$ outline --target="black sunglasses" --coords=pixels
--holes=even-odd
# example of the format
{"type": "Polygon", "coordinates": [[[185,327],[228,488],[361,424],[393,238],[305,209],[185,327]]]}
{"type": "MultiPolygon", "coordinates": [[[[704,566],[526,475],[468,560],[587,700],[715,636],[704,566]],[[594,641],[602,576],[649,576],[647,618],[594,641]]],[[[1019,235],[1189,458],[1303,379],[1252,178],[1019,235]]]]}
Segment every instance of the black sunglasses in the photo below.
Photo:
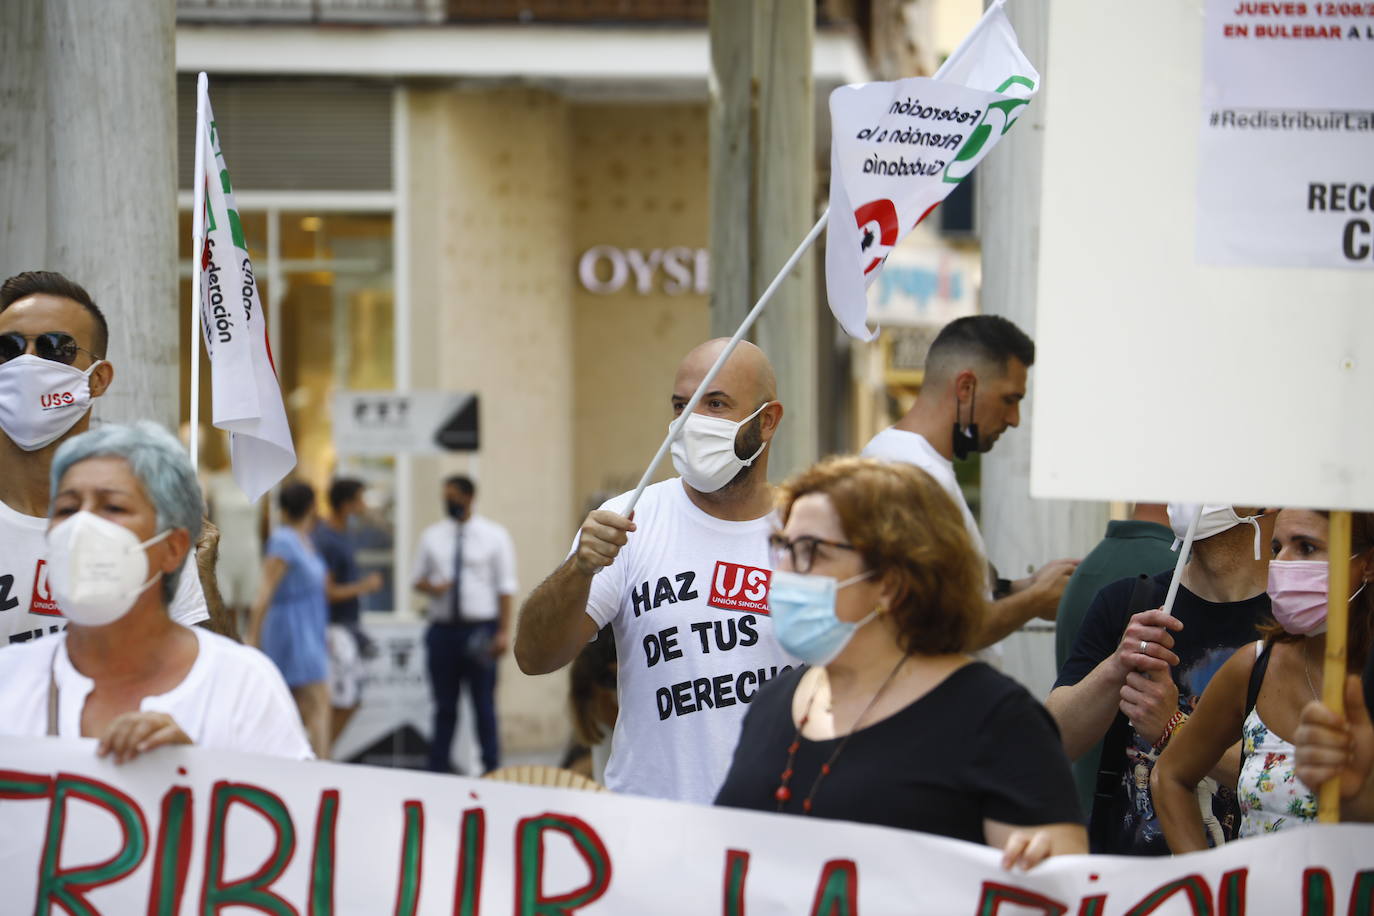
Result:
{"type": "Polygon", "coordinates": [[[84,352],[94,361],[101,359],[90,351],[77,345],[75,340],[71,335],[61,332],[49,332],[36,335],[26,335],[16,332],[0,335],[0,365],[28,352],[28,341],[34,341],[34,353],[40,358],[71,366],[75,360],[78,352],[84,352]]]}

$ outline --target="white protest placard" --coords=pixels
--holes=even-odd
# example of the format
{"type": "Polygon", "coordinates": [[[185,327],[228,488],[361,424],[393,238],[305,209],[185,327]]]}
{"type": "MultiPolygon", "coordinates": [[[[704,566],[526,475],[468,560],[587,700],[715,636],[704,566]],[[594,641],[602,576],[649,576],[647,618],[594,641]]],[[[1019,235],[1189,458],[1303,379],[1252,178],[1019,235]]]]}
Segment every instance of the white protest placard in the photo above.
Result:
{"type": "Polygon", "coordinates": [[[1374,2],[1207,0],[1204,19],[1202,99],[1197,190],[1197,257],[1205,264],[1374,269],[1374,54],[1374,2]]]}
{"type": "MultiPolygon", "coordinates": [[[[1113,4],[1053,4],[1048,39],[1053,49],[1045,77],[1044,120],[1035,330],[1036,360],[1030,376],[1031,486],[1034,497],[1374,509],[1374,476],[1367,469],[1374,446],[1374,425],[1363,420],[1374,393],[1374,271],[1269,266],[1215,267],[1198,262],[1198,112],[1202,109],[1204,20],[1202,0],[1163,0],[1125,26],[1113,4]]],[[[1003,266],[985,262],[985,278],[1003,266]]],[[[1256,237],[1270,231],[1255,224],[1256,237]]]]}
{"type": "Polygon", "coordinates": [[[93,740],[7,739],[0,753],[0,874],[6,913],[210,914],[248,909],[274,914],[447,914],[721,916],[884,916],[895,913],[1007,916],[1222,914],[1323,916],[1350,901],[1349,916],[1372,913],[1374,826],[1304,827],[1175,858],[1062,856],[1023,874],[999,870],[1000,853],[984,846],[890,828],[400,771],[177,748],[159,750],[122,767],[95,757],[93,740]]]}
{"type": "Polygon", "coordinates": [[[479,416],[477,395],[469,392],[434,391],[335,391],[332,403],[332,427],[334,444],[338,453],[353,455],[436,454],[448,451],[476,451],[479,445],[479,416]]]}

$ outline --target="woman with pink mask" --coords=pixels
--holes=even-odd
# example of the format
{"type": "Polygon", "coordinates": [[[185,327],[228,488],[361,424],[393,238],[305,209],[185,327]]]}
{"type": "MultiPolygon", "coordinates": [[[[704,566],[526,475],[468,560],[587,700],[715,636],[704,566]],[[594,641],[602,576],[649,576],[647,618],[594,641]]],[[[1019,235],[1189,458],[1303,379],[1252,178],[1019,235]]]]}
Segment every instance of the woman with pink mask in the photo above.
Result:
{"type": "MultiPolygon", "coordinates": [[[[1237,789],[1242,815],[1240,837],[1286,829],[1316,820],[1316,793],[1297,779],[1293,744],[1303,707],[1321,695],[1328,595],[1328,513],[1311,510],[1283,509],[1277,516],[1267,582],[1275,623],[1260,628],[1262,640],[1237,650],[1210,681],[1191,720],[1173,738],[1156,765],[1152,778],[1152,795],[1170,849],[1176,854],[1208,848],[1194,789],[1240,742],[1240,762],[1237,789]]],[[[1352,552],[1349,581],[1339,586],[1350,602],[1347,663],[1353,670],[1362,665],[1371,647],[1371,625],[1374,620],[1374,589],[1366,588],[1374,575],[1374,514],[1357,513],[1352,516],[1352,552]]]]}

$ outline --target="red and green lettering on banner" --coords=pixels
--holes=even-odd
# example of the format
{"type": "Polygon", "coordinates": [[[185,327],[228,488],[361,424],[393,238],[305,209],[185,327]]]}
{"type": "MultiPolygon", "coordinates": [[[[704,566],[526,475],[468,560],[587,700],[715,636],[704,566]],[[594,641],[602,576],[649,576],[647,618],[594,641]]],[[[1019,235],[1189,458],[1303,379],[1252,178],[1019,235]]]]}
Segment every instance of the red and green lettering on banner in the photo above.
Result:
{"type": "MultiPolygon", "coordinates": [[[[464,806],[396,794],[379,809],[376,799],[307,783],[276,791],[249,781],[205,780],[199,786],[146,784],[141,799],[106,779],[57,769],[52,773],[0,770],[0,822],[13,829],[4,807],[43,802],[47,810],[32,809],[34,873],[0,873],[0,884],[32,892],[35,913],[97,916],[94,891],[105,901],[121,881],[138,900],[119,911],[157,916],[182,913],[184,902],[199,916],[215,916],[230,908],[245,908],[275,916],[322,916],[350,908],[361,875],[338,873],[337,862],[350,798],[368,814],[353,824],[394,821],[394,825],[349,842],[355,852],[365,847],[369,862],[396,862],[392,912],[399,916],[431,912],[436,900],[447,899],[454,916],[481,916],[484,890],[499,878],[501,912],[522,916],[576,916],[614,892],[617,907],[643,893],[645,906],[669,891],[651,871],[654,858],[642,848],[620,848],[628,864],[615,869],[610,845],[586,817],[560,811],[513,817],[519,787],[494,788],[492,794],[516,793],[504,801],[464,806]],[[454,884],[422,899],[426,871],[427,830],[456,843],[456,859],[438,867],[454,884]],[[93,823],[87,810],[74,822],[74,804],[94,809],[107,826],[75,856],[65,843],[93,823]],[[511,857],[494,860],[486,854],[492,823],[509,823],[511,857]],[[563,846],[555,883],[546,847],[553,840],[563,846]],[[308,868],[290,869],[299,847],[309,851],[308,868]],[[299,831],[287,798],[308,830],[309,837],[299,831]],[[198,792],[206,822],[198,825],[195,813],[198,792]],[[244,818],[259,822],[259,829],[245,830],[244,818]],[[192,874],[201,886],[188,894],[192,874]],[[151,830],[145,811],[157,816],[151,830]]],[[[1218,851],[1186,860],[1195,870],[1185,875],[1163,873],[1154,887],[1139,880],[1127,891],[1085,869],[1069,887],[1087,878],[1093,892],[1068,896],[1016,885],[1013,876],[970,884],[967,911],[975,916],[1036,913],[1051,916],[1144,916],[1158,912],[1221,916],[1279,912],[1313,916],[1374,916],[1374,869],[1335,871],[1324,856],[1306,867],[1302,859],[1252,875],[1249,866],[1205,873],[1202,864],[1218,851]],[[1257,900],[1254,882],[1284,872],[1282,899],[1270,888],[1257,900]]],[[[848,850],[852,857],[815,859],[817,866],[778,872],[779,858],[794,855],[777,833],[767,849],[768,870],[751,876],[751,863],[763,850],[722,845],[715,867],[698,858],[697,876],[716,874],[720,916],[746,916],[749,901],[773,909],[788,899],[809,916],[861,916],[861,841],[848,850]]],[[[893,875],[868,865],[871,916],[890,905],[893,875]]],[[[933,893],[948,901],[950,878],[937,866],[928,875],[933,893]]],[[[737,813],[675,808],[669,813],[702,819],[741,817],[737,813]]],[[[570,807],[595,814],[603,803],[586,796],[569,799],[570,807]]],[[[751,815],[755,844],[774,823],[751,815]]],[[[909,892],[912,911],[922,910],[920,889],[909,892]]],[[[893,839],[886,833],[875,846],[887,850],[893,839]]],[[[812,825],[804,822],[789,826],[789,835],[812,825]]],[[[641,803],[607,798],[615,806],[641,803]]],[[[367,871],[369,889],[376,884],[375,872],[367,871]]]]}

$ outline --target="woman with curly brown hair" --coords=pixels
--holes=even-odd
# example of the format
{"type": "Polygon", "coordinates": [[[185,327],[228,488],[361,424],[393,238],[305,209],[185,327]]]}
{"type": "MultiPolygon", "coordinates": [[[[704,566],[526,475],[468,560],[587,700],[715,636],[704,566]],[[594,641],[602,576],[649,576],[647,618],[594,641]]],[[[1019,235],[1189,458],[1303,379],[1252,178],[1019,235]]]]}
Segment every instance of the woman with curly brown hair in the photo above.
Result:
{"type": "Polygon", "coordinates": [[[824,461],[783,484],[778,501],[782,531],[774,535],[769,604],[778,641],[809,666],[780,675],[754,698],[717,804],[857,821],[929,832],[1005,849],[1003,867],[1030,867],[1050,855],[1088,851],[1075,790],[1057,730],[1047,712],[1018,684],[965,654],[986,610],[984,570],[954,503],[933,479],[913,466],[846,457],[824,461]]]}

